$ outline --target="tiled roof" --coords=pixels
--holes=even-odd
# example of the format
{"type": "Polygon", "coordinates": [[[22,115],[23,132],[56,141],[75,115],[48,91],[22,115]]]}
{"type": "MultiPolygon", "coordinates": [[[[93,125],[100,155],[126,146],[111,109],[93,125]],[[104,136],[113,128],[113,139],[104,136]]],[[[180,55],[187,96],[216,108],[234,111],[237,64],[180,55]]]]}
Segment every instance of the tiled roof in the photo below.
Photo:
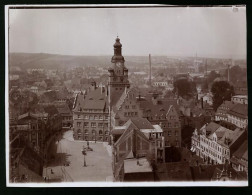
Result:
{"type": "Polygon", "coordinates": [[[69,105],[63,104],[63,106],[56,106],[57,109],[60,114],[71,114],[71,111],[68,106],[69,105]]]}
{"type": "Polygon", "coordinates": [[[75,99],[74,108],[73,110],[76,111],[81,111],[84,109],[106,109],[108,105],[107,99],[108,100],[106,95],[104,91],[103,93],[101,90],[101,88],[98,88],[92,91],[87,92],[87,94],[86,96],[80,93],[79,95],[78,93],[75,99]]]}
{"type": "Polygon", "coordinates": [[[244,141],[240,147],[233,153],[233,157],[234,156],[239,159],[244,158],[246,160],[248,160],[248,152],[247,154],[248,148],[248,141],[246,141],[248,140],[244,141]]]}
{"type": "Polygon", "coordinates": [[[141,118],[139,117],[137,118],[132,118],[130,119],[135,126],[139,129],[154,129],[153,125],[145,118],[141,118]]]}
{"type": "Polygon", "coordinates": [[[228,113],[228,114],[236,116],[240,118],[242,118],[247,119],[248,117],[248,106],[244,104],[237,104],[231,108],[228,113]]]}
{"type": "Polygon", "coordinates": [[[152,101],[144,100],[142,101],[140,101],[140,106],[143,110],[144,108],[144,115],[148,117],[162,116],[166,116],[167,113],[171,105],[173,105],[175,108],[178,114],[180,113],[178,108],[177,103],[175,100],[158,100],[160,101],[156,104],[155,105],[152,101]]]}
{"type": "Polygon", "coordinates": [[[214,122],[210,122],[210,123],[206,125],[206,133],[209,135],[216,131],[220,126],[220,125],[214,122]]]}

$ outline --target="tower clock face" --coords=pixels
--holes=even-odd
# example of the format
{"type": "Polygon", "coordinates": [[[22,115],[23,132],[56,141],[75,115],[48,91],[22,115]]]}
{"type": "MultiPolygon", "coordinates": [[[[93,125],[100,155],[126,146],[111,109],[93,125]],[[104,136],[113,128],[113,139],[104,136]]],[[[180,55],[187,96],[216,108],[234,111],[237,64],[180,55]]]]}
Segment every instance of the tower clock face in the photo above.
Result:
{"type": "Polygon", "coordinates": [[[121,62],[117,62],[116,64],[117,66],[121,66],[123,64],[121,62]]]}

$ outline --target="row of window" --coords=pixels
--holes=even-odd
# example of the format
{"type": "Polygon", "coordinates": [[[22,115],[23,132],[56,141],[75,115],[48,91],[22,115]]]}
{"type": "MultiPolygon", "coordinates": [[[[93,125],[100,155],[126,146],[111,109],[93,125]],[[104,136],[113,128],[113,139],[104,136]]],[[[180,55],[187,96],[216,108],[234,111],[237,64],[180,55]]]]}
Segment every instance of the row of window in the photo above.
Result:
{"type": "MultiPolygon", "coordinates": [[[[107,114],[104,118],[102,115],[97,116],[99,115],[84,115],[83,117],[84,119],[95,120],[107,120],[108,118],[107,114]]],[[[82,118],[82,115],[77,115],[78,120],[79,119],[82,118]]]]}
{"type": "MultiPolygon", "coordinates": [[[[209,140],[205,139],[202,137],[200,137],[200,141],[204,142],[205,143],[210,147],[211,147],[221,153],[222,152],[224,154],[229,155],[229,153],[227,149],[226,151],[223,147],[223,151],[222,148],[217,145],[218,144],[213,143],[209,140]]],[[[216,142],[217,142],[217,139],[215,138],[212,139],[216,142]]]]}
{"type": "MultiPolygon", "coordinates": [[[[131,106],[127,105],[126,104],[125,109],[129,109],[130,107],[131,106]]],[[[136,109],[136,105],[132,105],[132,109],[136,109]]]]}
{"type": "Polygon", "coordinates": [[[127,116],[138,116],[138,112],[125,112],[124,114],[125,118],[127,116]]]}
{"type": "MultiPolygon", "coordinates": [[[[100,128],[104,127],[107,128],[108,127],[108,123],[98,123],[98,125],[97,127],[97,123],[93,122],[90,123],[91,127],[95,128],[96,127],[100,128]]],[[[83,123],[84,127],[89,127],[89,122],[85,122],[83,123]]],[[[81,127],[82,122],[77,122],[77,127],[81,127]]]]}
{"type": "Polygon", "coordinates": [[[80,134],[79,136],[78,134],[77,139],[82,140],[91,140],[96,141],[96,140],[98,141],[102,141],[106,140],[104,141],[109,141],[109,139],[110,138],[106,137],[103,139],[103,137],[99,137],[98,140],[97,140],[95,136],[92,136],[91,139],[88,137],[90,136],[86,136],[82,137],[80,134]]]}
{"type": "MultiPolygon", "coordinates": [[[[103,110],[101,109],[85,109],[79,108],[78,112],[79,111],[80,111],[92,113],[103,112],[103,110]]],[[[106,109],[105,112],[108,112],[108,109],[106,109]]]]}
{"type": "MultiPolygon", "coordinates": [[[[157,116],[153,117],[151,116],[149,117],[148,115],[147,119],[149,120],[162,119],[164,119],[173,120],[178,119],[174,116],[167,117],[163,115],[164,116],[157,116]]],[[[177,121],[176,124],[178,124],[177,121]]]]}
{"type": "MultiPolygon", "coordinates": [[[[167,147],[171,146],[171,143],[169,141],[165,141],[165,146],[169,146],[167,147]]],[[[179,144],[179,141],[174,142],[177,144],[175,144],[178,148],[179,144]]]]}
{"type": "MultiPolygon", "coordinates": [[[[77,133],[79,135],[83,134],[81,133],[88,134],[89,134],[89,130],[87,129],[86,128],[83,132],[80,128],[79,130],[78,128],[77,133]]],[[[96,130],[92,130],[91,133],[92,135],[96,135],[97,131],[96,133],[96,130]]],[[[99,135],[103,135],[103,131],[101,130],[99,130],[98,133],[99,135]]],[[[104,131],[105,135],[109,135],[109,131],[105,131],[105,133],[104,131]]]]}
{"type": "Polygon", "coordinates": [[[64,118],[63,116],[63,120],[72,120],[72,117],[65,116],[64,118]]]}

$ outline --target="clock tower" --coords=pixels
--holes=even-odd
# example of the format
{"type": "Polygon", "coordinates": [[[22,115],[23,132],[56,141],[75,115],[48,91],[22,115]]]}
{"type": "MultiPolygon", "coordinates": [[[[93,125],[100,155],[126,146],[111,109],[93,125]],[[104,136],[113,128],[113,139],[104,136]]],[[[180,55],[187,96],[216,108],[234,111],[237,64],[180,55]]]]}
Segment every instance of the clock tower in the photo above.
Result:
{"type": "Polygon", "coordinates": [[[125,66],[124,63],[125,61],[123,56],[122,55],[122,44],[120,43],[120,39],[117,37],[115,41],[116,41],[114,45],[114,54],[111,60],[112,66],[108,69],[109,73],[108,90],[109,88],[109,102],[110,106],[115,105],[122,94],[125,90],[126,87],[126,89],[130,87],[130,84],[128,80],[128,70],[125,66]]]}

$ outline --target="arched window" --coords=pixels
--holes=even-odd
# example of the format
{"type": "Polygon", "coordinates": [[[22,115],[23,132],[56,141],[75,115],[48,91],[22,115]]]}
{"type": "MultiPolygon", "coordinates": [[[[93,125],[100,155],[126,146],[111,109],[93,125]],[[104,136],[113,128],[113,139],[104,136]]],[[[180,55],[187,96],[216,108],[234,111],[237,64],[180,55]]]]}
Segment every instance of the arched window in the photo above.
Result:
{"type": "Polygon", "coordinates": [[[94,130],[92,130],[92,134],[95,135],[96,133],[96,131],[94,130]]]}
{"type": "Polygon", "coordinates": [[[85,134],[88,134],[88,130],[86,129],[84,130],[85,134]]]}
{"type": "Polygon", "coordinates": [[[102,114],[101,116],[100,114],[99,119],[102,120],[103,118],[102,114]]]}
{"type": "Polygon", "coordinates": [[[99,135],[102,135],[103,134],[102,130],[99,130],[99,135]]]}

